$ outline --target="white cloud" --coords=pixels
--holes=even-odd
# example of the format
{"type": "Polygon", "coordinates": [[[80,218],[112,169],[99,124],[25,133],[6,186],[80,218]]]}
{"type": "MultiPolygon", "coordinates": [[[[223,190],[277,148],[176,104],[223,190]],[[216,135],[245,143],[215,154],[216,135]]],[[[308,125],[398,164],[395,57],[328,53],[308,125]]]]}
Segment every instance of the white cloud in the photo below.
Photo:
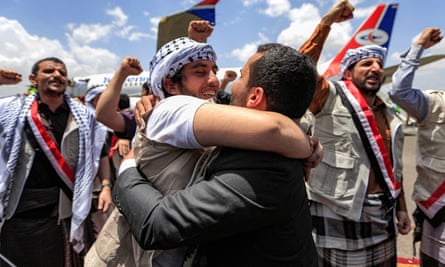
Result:
{"type": "Polygon", "coordinates": [[[262,1],[263,0],[242,0],[242,4],[247,7],[254,5],[262,1]]]}
{"type": "MultiPolygon", "coordinates": [[[[281,31],[278,35],[276,42],[285,44],[298,49],[309,37],[321,19],[320,11],[317,7],[309,3],[304,3],[298,8],[287,8],[287,14],[289,21],[289,26],[281,31]]],[[[333,25],[328,38],[325,44],[320,58],[319,63],[323,63],[334,57],[350,38],[353,30],[350,22],[341,22],[343,23],[333,25]]],[[[263,36],[263,39],[261,40],[246,44],[242,48],[236,49],[231,52],[231,57],[235,57],[241,62],[245,62],[255,51],[258,44],[264,43],[267,38],[263,36]]],[[[274,1],[276,4],[282,0],[274,1]]],[[[268,3],[272,3],[273,1],[268,1],[268,3]]]]}
{"type": "MultiPolygon", "coordinates": [[[[366,1],[364,0],[350,0],[350,3],[354,6],[356,7],[357,5],[362,3],[366,1]]],[[[334,0],[333,1],[333,3],[335,3],[338,1],[334,0]]]]}
{"type": "Polygon", "coordinates": [[[288,13],[291,7],[290,1],[286,0],[267,0],[267,8],[260,12],[272,17],[276,17],[284,15],[288,13]]]}
{"type": "MultiPolygon", "coordinates": [[[[288,17],[290,22],[288,27],[281,31],[277,38],[277,42],[289,45],[298,49],[310,36],[318,23],[320,22],[321,18],[320,10],[312,4],[308,3],[304,3],[298,8],[294,8],[289,11],[288,17]]],[[[332,25],[331,30],[323,48],[321,56],[319,60],[319,64],[322,64],[333,58],[352,36],[353,30],[351,23],[347,21],[340,23],[336,23],[332,25]]],[[[370,13],[362,15],[365,16],[370,15],[368,14],[370,13]]]]}
{"type": "Polygon", "coordinates": [[[99,40],[104,40],[108,38],[114,32],[113,29],[114,29],[113,25],[95,24],[82,24],[78,26],[74,24],[68,24],[68,29],[72,32],[68,34],[72,40],[82,45],[86,45],[99,40]]]}
{"type": "Polygon", "coordinates": [[[315,1],[317,4],[317,6],[323,7],[327,5],[332,5],[338,1],[336,0],[315,0],[315,1]]]}
{"type": "Polygon", "coordinates": [[[120,27],[121,26],[123,26],[127,24],[128,16],[124,13],[120,7],[115,7],[114,9],[110,9],[106,10],[106,13],[111,16],[115,18],[113,22],[115,24],[120,27]]]}
{"type": "Polygon", "coordinates": [[[259,43],[253,42],[255,43],[248,43],[246,44],[241,48],[234,49],[231,53],[231,56],[235,58],[239,59],[240,62],[246,62],[249,57],[254,54],[257,48],[258,44],[259,43]]]}
{"type": "Polygon", "coordinates": [[[134,28],[134,26],[128,25],[126,26],[121,27],[116,31],[116,35],[122,38],[126,38],[133,33],[131,32],[134,28]]]}
{"type": "Polygon", "coordinates": [[[78,24],[67,24],[65,36],[67,40],[61,40],[49,39],[43,36],[33,35],[28,32],[18,21],[0,17],[0,36],[2,36],[2,48],[0,51],[0,59],[1,65],[18,71],[23,75],[24,81],[17,85],[12,87],[14,91],[9,90],[10,86],[2,87],[1,95],[24,91],[29,83],[27,79],[32,64],[36,61],[44,57],[53,56],[61,58],[67,66],[69,77],[74,77],[85,76],[98,73],[110,73],[114,72],[120,61],[120,57],[111,51],[106,49],[94,46],[95,43],[106,42],[116,37],[132,41],[136,41],[142,39],[156,39],[157,23],[159,19],[153,18],[149,19],[152,24],[151,32],[140,32],[136,31],[134,26],[128,24],[128,18],[119,6],[105,11],[113,19],[108,23],[78,24]],[[65,46],[63,42],[67,43],[65,46]]]}
{"type": "Polygon", "coordinates": [[[235,49],[230,53],[230,57],[232,57],[238,59],[241,63],[245,63],[256,51],[259,44],[263,44],[264,43],[269,42],[269,40],[264,34],[260,33],[259,34],[259,38],[257,41],[250,43],[245,44],[242,48],[235,49]]]}
{"type": "MultiPolygon", "coordinates": [[[[135,26],[127,24],[128,20],[128,17],[119,6],[114,8],[106,10],[106,14],[110,15],[113,19],[109,24],[83,24],[77,25],[73,24],[69,24],[68,28],[71,32],[70,37],[71,35],[72,40],[76,42],[80,45],[85,45],[90,44],[97,41],[108,41],[112,35],[130,41],[137,41],[143,39],[151,39],[156,38],[155,35],[151,35],[145,32],[140,32],[134,31],[135,26]]],[[[154,23],[151,19],[150,23],[154,23]]],[[[157,24],[158,20],[157,19],[156,24],[157,24]]]]}
{"type": "MultiPolygon", "coordinates": [[[[101,48],[96,48],[89,46],[83,45],[79,45],[75,42],[69,42],[69,52],[72,57],[73,63],[69,69],[70,77],[77,76],[84,76],[92,74],[101,73],[105,73],[114,72],[116,67],[121,59],[117,55],[108,50],[101,48]]],[[[68,62],[65,63],[68,65],[68,62]]]]}
{"type": "Polygon", "coordinates": [[[22,73],[23,77],[27,77],[30,72],[31,66],[38,59],[49,56],[55,56],[63,58],[70,56],[63,48],[62,44],[56,40],[51,40],[44,37],[29,34],[17,20],[10,20],[4,17],[0,17],[0,36],[2,36],[2,48],[0,51],[0,59],[1,65],[18,71],[22,73]]]}
{"type": "Polygon", "coordinates": [[[374,11],[375,7],[376,6],[370,6],[366,8],[355,8],[353,14],[354,12],[354,19],[363,19],[367,17],[374,11]]]}
{"type": "Polygon", "coordinates": [[[320,15],[318,10],[315,6],[311,4],[305,3],[299,8],[295,8],[289,11],[288,17],[290,21],[290,23],[288,27],[281,31],[282,32],[278,35],[277,42],[292,46],[293,47],[297,47],[310,36],[314,28],[320,20],[320,15]]]}
{"type": "MultiPolygon", "coordinates": [[[[0,51],[0,59],[1,65],[18,71],[23,75],[24,81],[16,86],[22,92],[25,84],[29,84],[27,79],[32,64],[36,61],[44,57],[53,56],[61,58],[67,66],[69,77],[85,76],[98,73],[109,73],[114,72],[120,61],[120,57],[109,50],[93,46],[94,43],[101,42],[106,42],[115,37],[135,41],[145,38],[156,38],[155,34],[134,31],[134,25],[128,25],[128,18],[119,6],[108,10],[104,11],[113,18],[110,23],[76,24],[70,24],[66,26],[67,31],[65,34],[66,40],[55,40],[40,36],[30,34],[18,21],[0,17],[0,36],[2,36],[2,48],[0,51]],[[68,44],[64,46],[63,41],[68,44]]],[[[1,94],[10,93],[3,86],[1,94]]],[[[150,19],[151,23],[156,24],[159,19],[150,19]]],[[[154,25],[151,30],[154,31],[154,25]]]]}
{"type": "Polygon", "coordinates": [[[149,19],[150,25],[150,33],[154,34],[152,38],[156,40],[157,39],[158,27],[159,22],[161,18],[159,17],[153,17],[149,19]]]}
{"type": "Polygon", "coordinates": [[[133,32],[135,33],[131,33],[128,37],[128,40],[131,41],[137,41],[143,39],[155,39],[156,37],[147,33],[137,32],[133,32]]]}
{"type": "MultiPolygon", "coordinates": [[[[66,34],[68,42],[68,47],[64,47],[59,40],[53,40],[42,36],[32,35],[26,31],[20,23],[15,20],[10,20],[4,17],[0,17],[0,33],[3,45],[0,51],[0,58],[1,66],[7,67],[16,70],[22,74],[24,80],[18,85],[14,87],[16,91],[23,92],[28,82],[27,78],[30,72],[31,67],[34,62],[42,58],[52,56],[61,58],[67,66],[69,77],[90,75],[94,73],[113,72],[121,59],[109,50],[88,46],[88,40],[80,42],[74,38],[81,30],[72,35],[66,34]]],[[[91,31],[92,27],[80,27],[86,33],[91,31]]],[[[12,93],[6,89],[2,88],[0,95],[12,93]]]]}

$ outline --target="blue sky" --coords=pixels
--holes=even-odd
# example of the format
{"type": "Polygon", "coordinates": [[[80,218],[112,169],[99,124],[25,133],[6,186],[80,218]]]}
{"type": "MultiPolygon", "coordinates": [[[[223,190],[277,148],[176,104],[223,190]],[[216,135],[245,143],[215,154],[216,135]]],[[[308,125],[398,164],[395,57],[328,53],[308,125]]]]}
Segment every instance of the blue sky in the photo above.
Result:
{"type": "MultiPolygon", "coordinates": [[[[0,95],[23,91],[27,84],[27,79],[32,63],[45,56],[57,56],[64,60],[68,67],[69,77],[114,72],[123,57],[129,55],[139,58],[146,69],[156,47],[157,22],[164,16],[182,11],[195,5],[199,0],[128,1],[106,0],[49,1],[12,0],[3,2],[0,11],[0,65],[20,71],[23,75],[25,81],[18,85],[21,88],[2,86],[0,95]]],[[[257,45],[266,42],[284,42],[297,48],[306,40],[322,16],[336,1],[328,0],[303,1],[294,0],[220,0],[216,7],[216,23],[215,30],[208,42],[213,45],[218,54],[218,66],[223,67],[241,66],[254,51],[257,45]]],[[[354,20],[334,25],[319,63],[327,61],[334,56],[378,3],[399,3],[386,66],[398,63],[399,53],[407,49],[415,36],[428,26],[438,26],[445,32],[445,21],[444,16],[445,0],[408,0],[390,1],[366,0],[351,0],[356,8],[354,20]]],[[[440,78],[445,69],[445,59],[418,70],[415,82],[416,87],[432,89],[444,89],[445,85],[440,78]]],[[[423,54],[445,54],[445,41],[423,54]]]]}

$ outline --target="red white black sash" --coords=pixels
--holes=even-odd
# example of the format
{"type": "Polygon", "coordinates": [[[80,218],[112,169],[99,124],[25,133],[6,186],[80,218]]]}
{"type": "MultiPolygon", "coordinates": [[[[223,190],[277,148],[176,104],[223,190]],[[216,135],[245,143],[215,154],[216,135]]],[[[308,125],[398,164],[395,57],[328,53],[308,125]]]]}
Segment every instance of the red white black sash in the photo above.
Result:
{"type": "Polygon", "coordinates": [[[418,201],[419,206],[426,215],[430,218],[432,218],[437,215],[438,212],[442,209],[444,209],[445,197],[445,182],[441,183],[436,189],[430,196],[428,199],[422,201],[418,201]]]}
{"type": "Polygon", "coordinates": [[[392,164],[383,139],[381,135],[373,112],[369,107],[365,99],[353,83],[349,81],[337,82],[340,85],[339,89],[341,89],[347,99],[358,117],[360,123],[369,142],[371,150],[375,156],[377,163],[383,177],[383,179],[389,190],[393,198],[395,198],[399,195],[401,188],[401,184],[395,180],[392,164]]]}
{"type": "Polygon", "coordinates": [[[37,141],[50,162],[58,174],[64,184],[73,192],[74,186],[75,174],[64,158],[53,139],[52,139],[50,135],[45,128],[39,116],[38,111],[38,102],[37,100],[32,103],[30,112],[31,114],[31,120],[29,120],[29,124],[37,141]]]}

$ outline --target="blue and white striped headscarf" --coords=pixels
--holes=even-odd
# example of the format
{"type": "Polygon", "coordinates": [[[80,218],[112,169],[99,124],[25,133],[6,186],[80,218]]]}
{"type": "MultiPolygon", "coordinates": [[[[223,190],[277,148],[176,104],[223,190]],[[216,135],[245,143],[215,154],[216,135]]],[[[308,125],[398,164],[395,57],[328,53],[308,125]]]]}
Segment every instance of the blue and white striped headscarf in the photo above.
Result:
{"type": "Polygon", "coordinates": [[[102,84],[101,85],[97,85],[88,89],[87,93],[85,95],[85,104],[90,111],[94,114],[95,114],[95,107],[92,103],[92,102],[98,95],[102,94],[106,87],[106,85],[102,84]]]}
{"type": "Polygon", "coordinates": [[[161,99],[165,99],[165,95],[162,89],[162,82],[164,78],[172,78],[184,65],[197,60],[207,60],[216,61],[216,54],[211,45],[204,43],[197,42],[187,37],[180,37],[169,42],[162,46],[157,52],[151,61],[149,69],[150,71],[150,81],[153,93],[161,99]]]}
{"type": "Polygon", "coordinates": [[[106,87],[106,85],[100,85],[93,87],[89,89],[88,90],[85,96],[85,102],[92,102],[95,98],[96,97],[104,91],[106,87]]]}
{"type": "Polygon", "coordinates": [[[340,71],[340,78],[344,80],[344,73],[350,66],[363,59],[368,58],[378,58],[382,60],[384,63],[387,49],[381,46],[375,45],[365,45],[367,46],[363,46],[353,49],[349,49],[346,53],[341,62],[340,71]]]}

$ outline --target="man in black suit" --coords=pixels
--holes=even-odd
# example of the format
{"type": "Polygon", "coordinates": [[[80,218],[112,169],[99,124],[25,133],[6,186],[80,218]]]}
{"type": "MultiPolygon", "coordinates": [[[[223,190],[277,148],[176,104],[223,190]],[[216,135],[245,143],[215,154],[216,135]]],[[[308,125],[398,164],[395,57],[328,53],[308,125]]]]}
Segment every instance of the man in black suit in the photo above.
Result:
{"type": "MultiPolygon", "coordinates": [[[[302,160],[290,159],[268,152],[250,151],[231,148],[217,148],[210,157],[210,162],[203,165],[201,181],[170,195],[164,195],[157,190],[133,167],[124,169],[113,190],[113,197],[116,205],[126,218],[135,237],[144,249],[167,249],[187,245],[192,252],[194,245],[199,244],[191,266],[317,266],[317,257],[311,233],[311,220],[304,181],[304,164],[302,160]]],[[[310,58],[287,46],[276,44],[268,44],[259,47],[257,53],[251,57],[241,71],[241,77],[232,84],[232,104],[262,110],[278,112],[295,119],[300,118],[306,110],[312,98],[315,87],[317,72],[310,58]]]]}

